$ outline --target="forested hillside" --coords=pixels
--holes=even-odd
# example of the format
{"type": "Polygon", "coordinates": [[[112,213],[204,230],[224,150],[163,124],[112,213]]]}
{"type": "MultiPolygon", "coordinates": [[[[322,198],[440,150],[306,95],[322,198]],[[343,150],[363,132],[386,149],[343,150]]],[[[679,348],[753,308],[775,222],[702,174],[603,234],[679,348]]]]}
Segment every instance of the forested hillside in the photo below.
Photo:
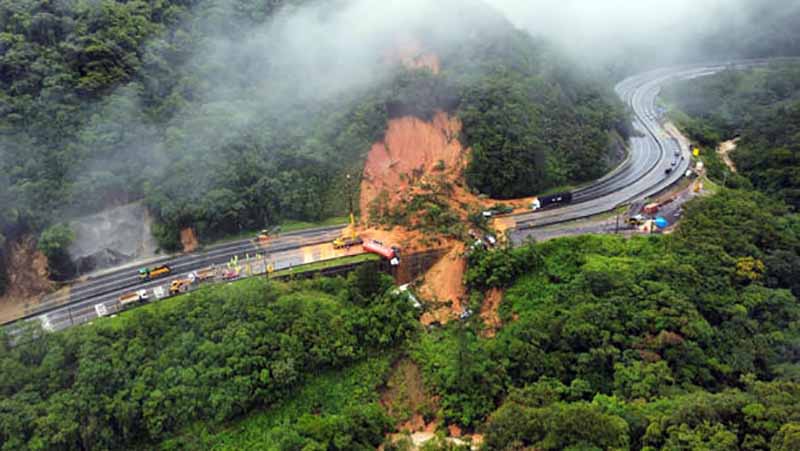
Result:
{"type": "Polygon", "coordinates": [[[162,449],[238,449],[264,445],[270,449],[366,449],[378,446],[408,412],[391,413],[377,401],[393,361],[408,355],[421,369],[431,407],[423,413],[427,420],[484,434],[486,449],[643,449],[793,450],[800,439],[800,367],[797,362],[800,339],[800,290],[795,275],[800,256],[800,219],[780,203],[754,192],[725,190],[689,204],[680,228],[674,235],[632,238],[584,236],[471,255],[466,280],[476,304],[490,288],[506,291],[499,311],[503,326],[490,339],[480,316],[423,331],[408,300],[391,292],[390,283],[368,266],[345,279],[323,279],[287,285],[255,280],[206,290],[16,346],[0,348],[0,439],[8,449],[153,448],[156,441],[162,449]]]}
{"type": "MultiPolygon", "coordinates": [[[[728,185],[689,203],[674,234],[650,236],[585,236],[467,251],[465,313],[480,312],[485,300],[499,294],[498,324],[490,330],[479,313],[422,328],[418,309],[369,263],[347,276],[281,283],[259,278],[216,285],[57,333],[44,333],[35,321],[16,342],[0,331],[0,450],[219,449],[337,450],[406,449],[386,437],[414,417],[441,433],[479,433],[488,450],[800,450],[800,168],[800,65],[786,64],[677,83],[663,93],[679,125],[700,145],[712,179],[728,185]],[[400,361],[418,371],[420,403],[395,404],[386,393],[406,389],[388,380],[400,361]],[[739,174],[732,173],[713,152],[720,140],[741,138],[733,155],[739,174]]],[[[592,81],[560,57],[549,44],[521,32],[479,0],[419,1],[410,15],[397,2],[302,0],[0,0],[0,243],[36,233],[58,277],[67,278],[64,248],[71,236],[63,221],[139,199],[156,214],[156,232],[162,249],[177,249],[180,229],[192,226],[204,241],[289,219],[314,220],[346,211],[345,176],[361,173],[365,152],[383,136],[389,118],[411,114],[427,120],[440,108],[463,121],[462,140],[474,152],[465,177],[475,191],[502,198],[533,194],[603,175],[628,130],[626,114],[606,82],[592,81]],[[434,55],[436,64],[415,70],[415,58],[434,55]]],[[[740,27],[748,39],[725,54],[723,34],[704,33],[699,47],[733,57],[797,52],[796,6],[773,11],[775,0],[749,11],[740,27]]]]}
{"type": "Polygon", "coordinates": [[[715,449],[719,450],[794,449],[800,428],[800,367],[797,363],[800,318],[799,287],[792,276],[800,257],[800,218],[785,215],[786,208],[760,194],[726,190],[719,195],[691,203],[677,233],[671,236],[627,238],[590,236],[563,239],[503,253],[474,253],[466,279],[474,293],[491,288],[507,288],[500,310],[504,325],[494,338],[480,338],[480,318],[467,325],[457,323],[423,337],[413,352],[435,394],[441,397],[441,414],[450,421],[485,433],[488,449],[715,449]]]}
{"type": "MultiPolygon", "coordinates": [[[[265,76],[254,75],[269,61],[252,62],[249,73],[240,71],[252,55],[227,53],[226,46],[245,38],[277,8],[301,2],[202,2],[60,2],[5,2],[1,8],[5,51],[0,62],[3,84],[3,174],[9,174],[4,191],[15,200],[4,209],[4,224],[40,230],[55,220],[145,197],[164,225],[160,238],[167,249],[177,245],[177,227],[193,225],[205,237],[275,222],[279,217],[313,219],[327,213],[324,192],[330,187],[328,174],[339,172],[381,133],[385,118],[382,107],[370,102],[368,93],[350,94],[313,105],[302,99],[275,109],[269,102],[291,100],[292,93],[264,93],[265,76]],[[330,158],[345,151],[347,158],[330,158]]],[[[269,91],[290,89],[273,80],[269,91]]]]}
{"type": "MultiPolygon", "coordinates": [[[[279,284],[261,279],[207,289],[164,303],[141,308],[117,318],[41,338],[10,349],[5,339],[0,340],[0,450],[148,449],[199,421],[212,428],[258,409],[270,409],[294,400],[299,389],[322,373],[352,368],[363,376],[346,384],[334,379],[328,382],[342,392],[353,385],[374,391],[389,358],[419,327],[414,310],[404,295],[394,295],[388,290],[392,281],[368,265],[348,279],[321,279],[305,283],[279,284]]],[[[327,448],[327,438],[318,432],[333,427],[341,449],[362,449],[379,445],[390,425],[386,414],[376,403],[305,418],[298,424],[275,431],[268,449],[299,449],[306,445],[327,448]]],[[[188,447],[192,439],[188,437],[179,441],[188,447]]],[[[328,399],[334,400],[339,393],[330,393],[328,399]]]]}
{"type": "Polygon", "coordinates": [[[557,58],[545,44],[515,30],[504,18],[478,1],[471,2],[466,14],[453,16],[447,3],[426,4],[405,24],[392,17],[407,10],[375,10],[376,23],[363,32],[375,38],[366,40],[352,24],[370,4],[354,0],[349,2],[240,0],[59,2],[6,0],[0,4],[0,149],[3,234],[13,239],[23,232],[39,232],[57,222],[143,198],[157,218],[156,235],[163,249],[177,249],[180,228],[193,227],[203,241],[289,219],[316,220],[345,212],[344,174],[360,174],[366,152],[382,135],[390,115],[413,114],[428,118],[436,108],[458,113],[464,121],[464,139],[476,152],[467,180],[479,191],[502,197],[532,194],[548,188],[599,176],[606,169],[612,138],[624,132],[624,115],[608,89],[578,78],[575,70],[557,58]],[[440,74],[405,67],[392,54],[409,42],[441,59],[440,74]]]}
{"type": "Polygon", "coordinates": [[[732,155],[732,159],[740,176],[732,174],[719,160],[712,162],[711,167],[717,179],[728,178],[734,185],[751,184],[756,188],[772,196],[778,197],[796,209],[800,206],[800,179],[797,174],[800,169],[800,63],[774,64],[768,68],[745,71],[729,71],[710,77],[676,84],[665,92],[665,99],[679,110],[676,116],[680,126],[696,141],[709,148],[709,154],[713,152],[720,141],[736,138],[740,138],[732,155]]]}

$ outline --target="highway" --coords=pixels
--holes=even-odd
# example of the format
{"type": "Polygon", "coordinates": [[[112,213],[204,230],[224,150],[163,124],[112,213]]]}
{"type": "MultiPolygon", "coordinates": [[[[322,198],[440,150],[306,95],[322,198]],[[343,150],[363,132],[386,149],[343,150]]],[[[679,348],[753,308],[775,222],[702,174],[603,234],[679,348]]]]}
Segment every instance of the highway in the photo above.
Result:
{"type": "Polygon", "coordinates": [[[742,68],[765,64],[764,61],[746,61],[733,64],[683,66],[656,70],[628,78],[616,85],[615,91],[629,108],[632,114],[633,126],[639,136],[631,136],[628,157],[620,166],[604,177],[573,192],[573,203],[562,207],[548,210],[527,212],[513,216],[511,238],[513,242],[522,242],[528,234],[526,230],[562,223],[610,212],[623,205],[655,194],[678,182],[685,174],[691,163],[690,149],[681,146],[677,140],[670,136],[665,129],[656,105],[657,98],[663,85],[678,80],[689,79],[710,75],[730,67],[742,68]]]}
{"type": "MultiPolygon", "coordinates": [[[[264,245],[259,245],[248,239],[213,246],[196,253],[165,257],[148,261],[145,266],[169,264],[172,269],[170,276],[144,283],[139,280],[137,269],[140,265],[123,267],[97,274],[85,281],[76,283],[67,289],[46,296],[35,310],[26,312],[26,317],[39,322],[48,330],[55,331],[91,321],[104,312],[111,314],[118,312],[118,299],[120,295],[142,289],[147,290],[152,300],[166,295],[171,280],[186,276],[194,271],[214,265],[225,266],[235,256],[243,259],[247,256],[261,255],[276,271],[311,262],[344,256],[346,252],[333,250],[329,243],[339,235],[342,226],[331,226],[281,234],[264,245]]],[[[8,330],[12,336],[19,332],[19,323],[13,323],[8,330]]]]}
{"type": "MultiPolygon", "coordinates": [[[[616,92],[630,109],[633,116],[633,125],[638,135],[631,138],[629,155],[623,163],[604,177],[573,192],[573,203],[563,207],[519,214],[509,218],[515,222],[510,232],[512,241],[518,242],[525,238],[526,230],[588,217],[612,211],[621,205],[649,196],[665,189],[683,177],[690,164],[690,150],[679,145],[677,141],[669,137],[663,127],[656,108],[656,99],[662,86],[670,81],[708,75],[732,66],[729,64],[687,66],[656,70],[626,79],[615,87],[616,92]]],[[[26,311],[24,318],[30,321],[39,321],[46,330],[57,331],[74,325],[88,322],[98,317],[117,312],[119,295],[142,289],[147,289],[151,299],[162,299],[171,280],[212,265],[224,265],[234,257],[243,258],[248,255],[262,255],[277,271],[305,263],[333,258],[347,254],[342,251],[334,251],[330,243],[340,232],[342,225],[281,234],[261,247],[248,239],[210,247],[198,253],[164,257],[147,262],[148,267],[167,263],[174,269],[170,277],[140,284],[136,265],[115,269],[94,276],[69,288],[47,296],[37,308],[26,311]]],[[[9,325],[7,329],[12,336],[20,332],[21,321],[9,325]]],[[[758,65],[764,62],[737,63],[738,67],[758,65]]]]}

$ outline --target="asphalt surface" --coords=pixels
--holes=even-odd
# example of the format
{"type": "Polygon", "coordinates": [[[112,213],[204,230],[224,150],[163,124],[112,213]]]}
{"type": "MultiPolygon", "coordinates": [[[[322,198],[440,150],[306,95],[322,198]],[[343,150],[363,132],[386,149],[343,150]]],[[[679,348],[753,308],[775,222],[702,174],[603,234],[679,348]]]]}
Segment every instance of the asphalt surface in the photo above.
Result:
{"type": "MultiPolygon", "coordinates": [[[[545,226],[527,229],[518,234],[518,239],[526,239],[531,238],[537,242],[542,242],[562,237],[592,234],[617,234],[627,236],[642,235],[646,233],[637,226],[630,226],[625,223],[626,214],[596,216],[545,226]]],[[[671,231],[681,218],[683,211],[683,206],[689,201],[703,194],[703,192],[695,193],[693,189],[695,184],[693,180],[686,187],[676,190],[671,189],[660,196],[662,200],[670,197],[673,201],[662,206],[653,217],[661,217],[667,220],[669,225],[667,231],[671,231]]],[[[626,212],[630,215],[638,214],[643,202],[633,202],[626,212]]]]}
{"type": "Polygon", "coordinates": [[[630,109],[633,116],[633,126],[639,136],[630,138],[630,151],[627,159],[608,175],[589,185],[573,192],[573,203],[559,208],[525,213],[512,216],[516,224],[510,235],[512,242],[521,242],[531,234],[528,230],[562,223],[610,212],[625,204],[659,193],[680,180],[684,176],[691,163],[690,149],[683,147],[665,131],[656,106],[656,100],[663,85],[673,81],[710,75],[728,68],[741,68],[764,64],[764,60],[708,65],[685,66],[656,70],[628,78],[617,85],[615,91],[630,109]]]}
{"type": "MultiPolygon", "coordinates": [[[[105,272],[73,285],[67,289],[46,296],[35,310],[26,312],[26,320],[41,322],[46,330],[56,331],[78,324],[83,324],[105,314],[112,314],[119,311],[118,299],[121,295],[143,289],[147,290],[150,300],[162,298],[168,291],[169,284],[172,280],[186,277],[194,271],[214,266],[225,267],[235,256],[243,260],[248,256],[261,255],[276,271],[307,263],[337,257],[329,243],[340,234],[341,225],[281,234],[263,245],[259,245],[248,239],[213,246],[196,253],[161,258],[148,261],[145,266],[169,265],[172,271],[168,276],[147,282],[141,282],[138,275],[138,266],[130,266],[105,272]]],[[[7,330],[12,337],[19,333],[22,323],[18,322],[8,326],[7,330]]]]}
{"type": "MultiPolygon", "coordinates": [[[[690,163],[689,149],[683,148],[667,134],[659,120],[656,108],[656,99],[661,88],[667,82],[713,74],[733,64],[689,66],[657,70],[626,79],[616,86],[615,91],[631,109],[634,117],[633,125],[640,135],[631,139],[629,156],[621,165],[602,178],[575,191],[573,203],[564,207],[515,215],[516,228],[511,233],[512,240],[518,242],[524,239],[526,230],[580,219],[611,211],[628,202],[660,192],[682,178],[690,163]],[[667,168],[673,168],[669,174],[664,173],[667,168]]],[[[111,270],[75,284],[68,289],[49,295],[36,307],[25,312],[24,320],[38,321],[48,330],[61,330],[71,326],[88,322],[99,316],[115,313],[119,307],[118,299],[120,295],[141,289],[147,289],[152,300],[161,298],[170,281],[187,275],[193,271],[215,265],[224,265],[234,257],[261,254],[277,270],[334,257],[325,247],[340,234],[342,225],[287,233],[276,237],[262,248],[248,239],[210,247],[198,253],[165,257],[148,262],[148,267],[168,263],[173,270],[169,277],[141,284],[135,266],[111,270]]],[[[22,321],[9,325],[7,330],[12,336],[20,332],[22,321]]],[[[736,64],[740,66],[751,66],[765,63],[754,61],[736,64]]]]}

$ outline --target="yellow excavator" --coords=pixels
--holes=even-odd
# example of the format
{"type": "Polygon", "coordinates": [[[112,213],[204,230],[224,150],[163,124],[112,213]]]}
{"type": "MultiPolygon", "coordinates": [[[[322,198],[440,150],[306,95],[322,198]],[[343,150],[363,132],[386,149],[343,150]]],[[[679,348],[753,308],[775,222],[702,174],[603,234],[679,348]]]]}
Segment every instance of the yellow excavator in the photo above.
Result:
{"type": "Polygon", "coordinates": [[[357,235],[354,213],[351,210],[350,217],[350,221],[347,227],[343,230],[341,235],[332,242],[334,249],[348,248],[352,246],[363,244],[363,240],[357,235]]]}
{"type": "MultiPolygon", "coordinates": [[[[352,246],[363,244],[363,240],[357,235],[357,231],[353,206],[352,195],[348,195],[349,207],[349,225],[343,230],[341,235],[332,242],[334,248],[337,249],[348,248],[352,246]]],[[[350,185],[350,176],[348,173],[347,178],[348,191],[350,191],[349,187],[350,185]]]]}

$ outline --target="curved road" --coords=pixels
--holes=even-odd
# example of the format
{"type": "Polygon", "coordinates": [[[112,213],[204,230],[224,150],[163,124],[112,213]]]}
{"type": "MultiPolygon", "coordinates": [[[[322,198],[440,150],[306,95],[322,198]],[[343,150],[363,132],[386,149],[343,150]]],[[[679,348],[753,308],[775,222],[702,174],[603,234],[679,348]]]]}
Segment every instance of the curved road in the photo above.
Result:
{"type": "MultiPolygon", "coordinates": [[[[731,64],[685,66],[652,71],[626,79],[617,85],[615,90],[633,113],[633,124],[639,135],[631,138],[630,153],[625,162],[604,177],[573,192],[573,204],[554,209],[513,215],[515,226],[511,236],[515,242],[525,236],[525,230],[587,217],[611,211],[624,204],[656,193],[675,183],[683,176],[690,164],[689,149],[681,148],[678,142],[667,136],[656,111],[656,99],[662,86],[670,81],[709,75],[729,67],[747,67],[766,63],[761,60],[731,64]],[[669,174],[665,173],[666,168],[673,168],[669,174]]],[[[339,235],[341,226],[336,226],[282,234],[263,247],[254,245],[250,240],[243,240],[209,248],[199,253],[166,257],[150,261],[150,265],[167,263],[174,269],[171,277],[143,284],[139,283],[135,267],[117,268],[73,285],[68,291],[49,295],[34,309],[25,312],[25,318],[41,322],[48,330],[58,330],[90,321],[98,316],[97,305],[102,305],[115,313],[118,296],[142,288],[152,291],[173,279],[199,269],[228,262],[234,256],[262,254],[274,263],[276,270],[303,264],[309,247],[329,242],[339,235]]],[[[12,336],[19,332],[21,323],[17,322],[9,328],[12,336]]],[[[318,259],[331,258],[317,255],[318,259]]]]}
{"type": "Polygon", "coordinates": [[[513,217],[516,224],[512,236],[513,241],[520,241],[526,234],[524,230],[570,221],[613,211],[620,206],[655,194],[671,186],[683,177],[690,165],[690,149],[681,147],[677,140],[669,136],[662,123],[655,103],[663,85],[673,81],[707,76],[728,68],[742,68],[765,64],[764,60],[742,62],[708,65],[682,66],[652,71],[626,79],[617,85],[615,91],[632,111],[634,128],[639,135],[630,138],[630,152],[626,161],[608,175],[589,185],[573,192],[573,203],[560,208],[520,214],[513,217]]]}

